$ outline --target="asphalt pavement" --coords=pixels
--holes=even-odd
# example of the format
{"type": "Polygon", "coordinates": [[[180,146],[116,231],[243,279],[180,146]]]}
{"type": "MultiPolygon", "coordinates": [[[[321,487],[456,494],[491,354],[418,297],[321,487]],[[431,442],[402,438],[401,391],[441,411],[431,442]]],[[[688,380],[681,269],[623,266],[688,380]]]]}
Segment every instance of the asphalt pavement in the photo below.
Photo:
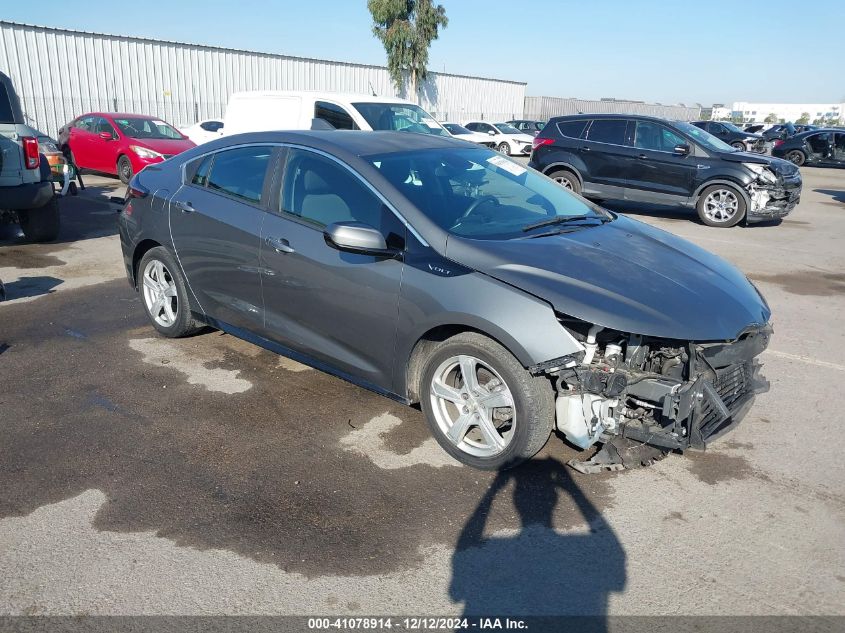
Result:
{"type": "Polygon", "coordinates": [[[802,168],[805,190],[798,209],[780,224],[716,229],[701,225],[689,210],[634,208],[631,216],[687,238],[735,263],[757,284],[772,306],[775,335],[763,359],[772,386],[738,428],[705,451],[672,456],[646,469],[585,477],[562,466],[577,453],[555,436],[531,463],[500,476],[463,467],[445,456],[428,434],[421,413],[211,329],[181,341],[157,337],[125,277],[110,196],[123,194],[118,180],[89,175],[85,192],[62,201],[62,234],[55,244],[26,244],[13,227],[0,227],[0,274],[10,295],[0,314],[0,614],[59,615],[100,614],[590,614],[594,615],[717,614],[845,615],[845,447],[840,398],[845,376],[845,170],[802,168]]]}

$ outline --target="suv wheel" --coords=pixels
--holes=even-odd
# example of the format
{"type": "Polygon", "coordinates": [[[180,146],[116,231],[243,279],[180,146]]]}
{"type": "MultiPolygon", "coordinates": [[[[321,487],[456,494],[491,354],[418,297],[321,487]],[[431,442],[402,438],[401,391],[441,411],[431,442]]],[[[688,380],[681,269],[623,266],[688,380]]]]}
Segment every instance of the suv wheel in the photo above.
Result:
{"type": "Polygon", "coordinates": [[[706,225],[716,227],[732,227],[742,220],[746,213],[746,204],[742,195],[731,186],[718,184],[710,186],[704,189],[699,196],[696,206],[699,217],[706,225]]]}
{"type": "Polygon", "coordinates": [[[124,184],[128,184],[133,175],[132,163],[126,155],[120,157],[117,163],[117,175],[124,184]]]}
{"type": "Polygon", "coordinates": [[[175,261],[164,247],[155,247],[146,252],[137,268],[140,274],[139,285],[147,315],[155,329],[166,337],[175,338],[186,336],[200,329],[201,325],[191,314],[187,298],[187,285],[175,261]]]}
{"type": "Polygon", "coordinates": [[[741,141],[736,141],[732,143],[731,142],[731,146],[741,151],[747,151],[747,147],[746,144],[741,141]]]}
{"type": "Polygon", "coordinates": [[[788,160],[797,166],[802,166],[806,161],[806,157],[804,153],[800,150],[790,150],[786,155],[786,159],[788,160]]]}
{"type": "Polygon", "coordinates": [[[60,228],[60,214],[58,200],[55,196],[41,208],[22,210],[17,212],[21,229],[28,240],[35,242],[43,242],[55,240],[58,236],[60,228]]]}
{"type": "Polygon", "coordinates": [[[554,394],[548,379],[531,375],[510,352],[494,341],[476,332],[466,332],[448,339],[438,346],[426,361],[422,374],[421,405],[432,433],[444,450],[463,463],[480,469],[491,470],[512,467],[530,458],[540,450],[549,438],[554,420],[554,394]]]}
{"type": "Polygon", "coordinates": [[[496,147],[497,151],[507,156],[511,155],[511,149],[510,145],[506,142],[502,142],[496,147]]]}
{"type": "Polygon", "coordinates": [[[549,177],[565,188],[579,194],[581,193],[581,186],[580,182],[575,174],[568,170],[558,170],[550,173],[549,177]]]}

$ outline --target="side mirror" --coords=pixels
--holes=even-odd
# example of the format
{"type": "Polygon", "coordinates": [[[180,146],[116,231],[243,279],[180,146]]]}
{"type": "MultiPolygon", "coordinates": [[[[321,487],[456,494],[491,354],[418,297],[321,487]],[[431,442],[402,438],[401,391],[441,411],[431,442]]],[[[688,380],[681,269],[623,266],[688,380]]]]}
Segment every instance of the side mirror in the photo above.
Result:
{"type": "Polygon", "coordinates": [[[495,136],[496,132],[493,130],[488,130],[488,135],[493,136],[495,136]]]}
{"type": "Polygon", "coordinates": [[[101,132],[100,131],[99,136],[101,139],[109,141],[109,140],[113,140],[113,135],[109,132],[101,132]]]}
{"type": "Polygon", "coordinates": [[[328,245],[342,251],[357,253],[392,257],[396,255],[396,250],[388,248],[385,238],[380,231],[366,224],[359,222],[339,222],[328,225],[324,230],[324,239],[328,245]]]}
{"type": "Polygon", "coordinates": [[[677,144],[673,149],[673,151],[676,155],[683,156],[689,155],[691,150],[690,146],[686,144],[677,144]]]}

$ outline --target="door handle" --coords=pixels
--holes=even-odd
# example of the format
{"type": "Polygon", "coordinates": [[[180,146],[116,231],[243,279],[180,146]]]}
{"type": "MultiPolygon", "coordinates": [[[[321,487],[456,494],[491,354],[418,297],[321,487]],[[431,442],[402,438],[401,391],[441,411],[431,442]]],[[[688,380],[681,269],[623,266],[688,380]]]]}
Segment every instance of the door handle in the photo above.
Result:
{"type": "Polygon", "coordinates": [[[590,147],[588,146],[582,146],[580,149],[581,151],[586,152],[590,151],[590,147]]]}
{"type": "Polygon", "coordinates": [[[174,205],[184,213],[191,213],[195,211],[195,209],[190,202],[176,201],[174,205]]]}
{"type": "Polygon", "coordinates": [[[640,159],[646,159],[649,157],[644,153],[642,153],[638,155],[639,160],[640,159]]]}
{"type": "Polygon", "coordinates": [[[272,238],[268,237],[266,240],[267,244],[277,252],[280,253],[294,253],[295,249],[291,247],[287,239],[281,238],[272,238]]]}

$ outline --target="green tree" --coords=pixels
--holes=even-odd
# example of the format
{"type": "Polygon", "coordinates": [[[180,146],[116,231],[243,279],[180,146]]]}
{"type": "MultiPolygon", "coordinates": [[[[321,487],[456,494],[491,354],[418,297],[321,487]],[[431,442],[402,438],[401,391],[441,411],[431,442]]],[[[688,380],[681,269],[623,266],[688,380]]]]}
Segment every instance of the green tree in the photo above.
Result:
{"type": "Polygon", "coordinates": [[[430,45],[432,41],[438,38],[440,28],[445,28],[449,23],[442,5],[433,5],[432,0],[368,0],[367,5],[373,19],[373,34],[383,43],[387,56],[388,68],[392,81],[401,93],[404,87],[406,73],[409,78],[411,94],[416,101],[421,82],[426,79],[430,45]]]}
{"type": "Polygon", "coordinates": [[[771,113],[764,119],[764,123],[777,123],[778,121],[778,117],[776,113],[771,113]]]}
{"type": "Polygon", "coordinates": [[[796,124],[803,125],[808,124],[810,121],[810,114],[807,112],[803,112],[800,117],[796,122],[796,124]]]}

